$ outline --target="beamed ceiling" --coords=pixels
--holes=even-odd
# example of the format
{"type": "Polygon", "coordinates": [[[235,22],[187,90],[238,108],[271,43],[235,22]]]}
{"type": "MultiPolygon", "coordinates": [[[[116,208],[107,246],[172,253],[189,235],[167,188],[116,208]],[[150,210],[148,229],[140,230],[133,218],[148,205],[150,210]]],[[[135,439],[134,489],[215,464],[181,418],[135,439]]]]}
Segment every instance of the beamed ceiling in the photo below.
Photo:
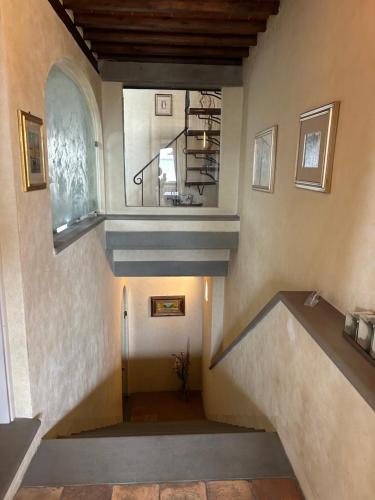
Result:
{"type": "Polygon", "coordinates": [[[179,0],[63,0],[63,7],[59,0],[49,0],[56,11],[93,64],[95,60],[92,53],[96,54],[98,60],[216,64],[241,65],[243,58],[249,56],[249,48],[256,45],[258,32],[265,32],[268,16],[278,14],[279,0],[203,0],[199,1],[179,0]],[[81,33],[85,41],[90,42],[91,54],[83,40],[78,41],[81,33]]]}

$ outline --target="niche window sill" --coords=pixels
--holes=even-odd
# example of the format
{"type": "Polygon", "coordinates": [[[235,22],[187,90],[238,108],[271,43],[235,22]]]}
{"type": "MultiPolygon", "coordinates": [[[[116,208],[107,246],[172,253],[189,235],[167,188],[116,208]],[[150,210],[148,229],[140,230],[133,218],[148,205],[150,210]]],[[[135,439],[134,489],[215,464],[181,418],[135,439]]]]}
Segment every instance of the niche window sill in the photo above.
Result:
{"type": "Polygon", "coordinates": [[[97,215],[95,216],[90,216],[83,220],[69,227],[60,233],[53,235],[53,239],[55,254],[59,253],[75,242],[84,235],[100,224],[105,220],[105,215],[97,215]]]}

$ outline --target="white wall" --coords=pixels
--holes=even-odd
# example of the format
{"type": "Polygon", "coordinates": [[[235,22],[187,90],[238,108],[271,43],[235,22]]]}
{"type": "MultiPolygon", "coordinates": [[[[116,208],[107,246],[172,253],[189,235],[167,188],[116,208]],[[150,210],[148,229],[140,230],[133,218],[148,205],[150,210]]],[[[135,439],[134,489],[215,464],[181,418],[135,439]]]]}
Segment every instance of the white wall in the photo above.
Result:
{"type": "Polygon", "coordinates": [[[261,35],[244,68],[244,106],[240,182],[239,186],[241,226],[239,251],[233,252],[227,281],[225,320],[228,341],[236,335],[278,289],[319,289],[326,299],[343,311],[357,307],[374,308],[375,302],[375,195],[375,142],[375,80],[374,31],[375,2],[363,1],[355,4],[350,0],[282,0],[279,15],[270,18],[266,32],[261,35]],[[329,195],[294,188],[294,174],[300,113],[335,100],[341,101],[333,172],[332,190],[329,195]],[[279,126],[276,166],[275,193],[271,195],[251,190],[253,146],[255,133],[275,124],[279,126]]]}
{"type": "Polygon", "coordinates": [[[175,390],[179,388],[179,382],[173,371],[173,358],[171,354],[186,350],[187,342],[190,338],[190,350],[192,361],[190,372],[189,389],[201,389],[202,316],[203,310],[203,279],[198,277],[163,277],[159,278],[124,278],[124,284],[126,288],[128,313],[129,351],[129,393],[138,392],[175,390]],[[185,295],[186,315],[178,317],[151,317],[150,302],[150,296],[167,296],[170,295],[185,295]]]}
{"type": "Polygon", "coordinates": [[[203,386],[204,404],[207,418],[237,425],[267,429],[276,429],[307,500],[344,500],[371,499],[375,490],[374,461],[374,446],[375,420],[374,411],[284,305],[280,303],[212,370],[207,370],[210,362],[209,345],[205,341],[203,386]]]}
{"type": "Polygon", "coordinates": [[[2,129],[8,127],[1,143],[1,182],[3,193],[0,199],[2,213],[0,235],[5,294],[16,417],[42,416],[42,432],[53,430],[51,434],[64,433],[117,422],[122,419],[121,392],[120,338],[120,310],[121,292],[108,264],[103,245],[104,225],[95,229],[58,255],[54,254],[51,217],[50,196],[48,189],[26,193],[22,192],[21,165],[17,117],[17,109],[24,109],[44,119],[44,91],[48,73],[52,65],[63,58],[68,59],[80,75],[92,88],[99,108],[101,85],[100,78],[59,19],[48,2],[13,0],[3,0],[0,7],[1,61],[3,71],[1,81],[2,129]]]}

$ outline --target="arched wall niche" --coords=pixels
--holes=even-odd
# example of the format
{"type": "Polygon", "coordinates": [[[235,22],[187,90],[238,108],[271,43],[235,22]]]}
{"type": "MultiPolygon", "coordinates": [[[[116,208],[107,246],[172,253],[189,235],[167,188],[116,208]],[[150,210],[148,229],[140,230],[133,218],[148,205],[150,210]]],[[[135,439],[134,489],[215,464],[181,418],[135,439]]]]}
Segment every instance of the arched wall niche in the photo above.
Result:
{"type": "Polygon", "coordinates": [[[96,146],[95,151],[96,179],[97,187],[98,210],[105,213],[106,209],[105,194],[104,160],[103,151],[103,140],[101,115],[98,103],[95,94],[87,77],[78,65],[72,61],[66,58],[61,58],[53,63],[49,69],[45,85],[45,103],[47,96],[47,87],[51,73],[56,69],[63,73],[66,77],[74,83],[84,98],[89,111],[93,129],[93,133],[96,146]]]}

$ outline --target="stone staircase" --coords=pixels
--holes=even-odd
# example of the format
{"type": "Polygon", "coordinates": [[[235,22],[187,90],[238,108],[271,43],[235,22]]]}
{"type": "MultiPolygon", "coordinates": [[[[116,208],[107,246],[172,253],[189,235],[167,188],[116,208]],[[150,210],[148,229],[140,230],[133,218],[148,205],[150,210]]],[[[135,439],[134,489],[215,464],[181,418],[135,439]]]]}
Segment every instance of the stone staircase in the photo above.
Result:
{"type": "Polygon", "coordinates": [[[277,434],[272,432],[254,432],[254,430],[208,421],[185,422],[127,423],[104,429],[87,432],[64,439],[43,440],[24,478],[23,486],[29,487],[107,484],[134,484],[194,481],[229,480],[267,478],[294,478],[293,471],[277,434]]]}

